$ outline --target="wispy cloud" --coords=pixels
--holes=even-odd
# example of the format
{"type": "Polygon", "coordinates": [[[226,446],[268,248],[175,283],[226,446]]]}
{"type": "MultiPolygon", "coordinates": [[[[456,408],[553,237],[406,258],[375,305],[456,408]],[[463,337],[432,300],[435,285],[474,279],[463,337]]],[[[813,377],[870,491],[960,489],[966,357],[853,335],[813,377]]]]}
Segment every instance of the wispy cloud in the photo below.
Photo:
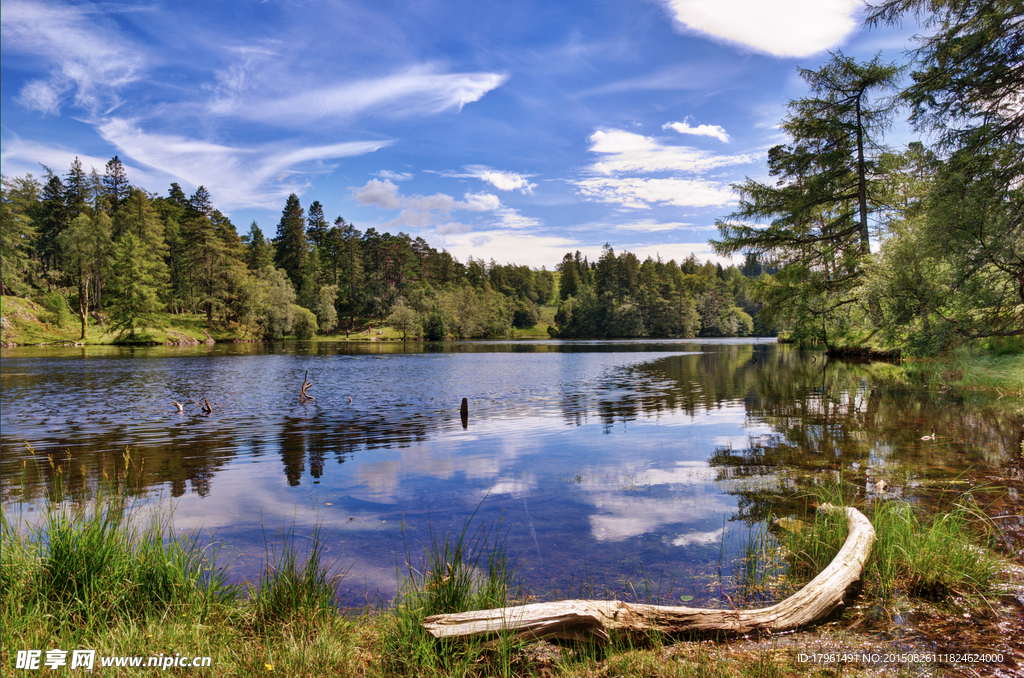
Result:
{"type": "Polygon", "coordinates": [[[414,175],[410,173],[403,173],[386,170],[381,170],[373,174],[382,179],[386,179],[394,181],[406,181],[412,179],[414,175]]]}
{"type": "Polygon", "coordinates": [[[516,230],[538,228],[544,224],[541,220],[521,214],[518,210],[507,207],[503,207],[495,211],[499,218],[496,224],[503,228],[514,229],[516,230]]]}
{"type": "Polygon", "coordinates": [[[89,12],[72,6],[11,0],[4,2],[1,18],[5,51],[28,55],[49,65],[50,69],[47,77],[31,81],[22,88],[18,101],[27,108],[47,114],[58,114],[68,96],[73,97],[74,103],[93,113],[108,112],[121,103],[117,92],[139,78],[146,60],[141,50],[130,44],[114,30],[96,23],[89,12]]]}
{"type": "Polygon", "coordinates": [[[717,126],[702,124],[692,128],[685,119],[683,122],[675,122],[665,123],[662,127],[663,130],[671,129],[681,134],[687,134],[701,136],[707,136],[716,138],[725,143],[729,143],[729,137],[725,130],[721,126],[717,126]]]}
{"type": "Polygon", "coordinates": [[[302,192],[303,182],[294,180],[295,176],[307,172],[326,171],[323,167],[304,167],[311,162],[317,163],[369,153],[394,143],[388,140],[349,142],[327,145],[292,148],[290,144],[267,144],[249,148],[216,143],[178,135],[146,132],[132,120],[112,118],[98,125],[99,134],[122,153],[140,163],[168,174],[187,185],[207,187],[223,207],[273,206],[291,192],[302,192]]]}
{"type": "Polygon", "coordinates": [[[715,40],[741,46],[777,57],[798,57],[809,56],[839,45],[859,25],[855,15],[862,3],[858,0],[714,0],[667,0],[666,5],[671,16],[679,27],[686,31],[709,36],[715,40]]]}
{"type": "MultiPolygon", "coordinates": [[[[109,158],[80,153],[73,149],[60,145],[43,143],[21,139],[15,135],[3,140],[1,159],[5,174],[17,175],[30,173],[38,176],[43,171],[41,166],[45,166],[57,174],[62,175],[69,169],[76,157],[87,172],[94,168],[102,173],[109,158]]],[[[157,186],[166,182],[169,176],[160,171],[155,171],[141,167],[130,162],[123,162],[129,181],[134,185],[148,187],[157,186]]]]}
{"type": "Polygon", "coordinates": [[[710,227],[695,227],[695,224],[684,222],[662,222],[651,219],[644,219],[644,220],[620,222],[609,225],[616,230],[650,233],[664,232],[685,230],[686,231],[692,231],[705,230],[710,227]]]}
{"type": "Polygon", "coordinates": [[[508,78],[508,74],[487,72],[465,73],[444,73],[432,64],[419,64],[388,76],[350,81],[323,86],[305,87],[299,94],[278,96],[268,91],[264,82],[258,87],[249,87],[248,80],[239,74],[222,77],[224,85],[210,104],[210,111],[216,114],[288,126],[307,125],[325,120],[346,120],[370,112],[393,117],[436,114],[451,109],[459,110],[467,104],[477,101],[487,93],[505,83],[508,78]]]}

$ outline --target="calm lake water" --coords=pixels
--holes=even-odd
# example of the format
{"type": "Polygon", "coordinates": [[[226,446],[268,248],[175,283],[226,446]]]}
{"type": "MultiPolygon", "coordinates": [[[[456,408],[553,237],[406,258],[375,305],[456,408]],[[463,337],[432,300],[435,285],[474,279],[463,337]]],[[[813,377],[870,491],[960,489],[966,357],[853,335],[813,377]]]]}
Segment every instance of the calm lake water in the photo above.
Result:
{"type": "Polygon", "coordinates": [[[397,561],[418,557],[431,534],[460,531],[472,515],[472,526],[499,526],[527,588],[541,598],[609,590],[625,596],[646,586],[666,601],[708,603],[719,593],[707,584],[720,569],[727,580],[738,548],[751,526],[771,517],[805,513],[807,489],[840,477],[867,500],[900,497],[925,505],[983,482],[992,486],[993,511],[1019,511],[1024,422],[1018,402],[929,391],[905,381],[898,365],[839,363],[768,340],[587,342],[305,343],[133,348],[103,347],[2,349],[0,484],[5,511],[31,519],[33,503],[52,489],[54,467],[63,467],[69,493],[130,468],[142,501],[172,504],[178,531],[195,529],[222,545],[220,557],[236,577],[253,577],[278,529],[292,526],[301,543],[319,523],[330,559],[348,572],[345,592],[355,600],[395,593],[397,561]],[[307,373],[315,399],[301,404],[298,394],[307,373]],[[458,411],[464,396],[470,404],[465,422],[458,411]],[[191,399],[213,405],[206,414],[191,399]],[[937,440],[921,440],[934,426],[937,440]]]}

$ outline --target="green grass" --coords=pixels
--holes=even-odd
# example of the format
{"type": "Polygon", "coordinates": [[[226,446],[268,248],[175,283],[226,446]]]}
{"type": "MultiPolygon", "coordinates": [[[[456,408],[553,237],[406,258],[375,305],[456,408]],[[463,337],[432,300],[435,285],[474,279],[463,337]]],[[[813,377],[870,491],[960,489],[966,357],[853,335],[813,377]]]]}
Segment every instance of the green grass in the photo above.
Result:
{"type": "MultiPolygon", "coordinates": [[[[878,501],[862,509],[875,527],[877,539],[862,577],[862,597],[885,608],[910,597],[936,602],[954,599],[976,607],[986,607],[1000,592],[1000,572],[1003,564],[991,549],[997,529],[969,493],[957,496],[939,511],[927,516],[904,500],[878,501]]],[[[817,513],[804,530],[780,531],[778,540],[781,550],[755,548],[751,568],[778,578],[780,561],[785,560],[785,584],[775,586],[782,598],[798,589],[830,563],[846,539],[847,527],[845,516],[837,512],[833,514],[817,513]]],[[[840,493],[834,488],[819,495],[816,500],[842,505],[840,493]]]]}
{"type": "MultiPolygon", "coordinates": [[[[83,343],[89,345],[105,345],[127,343],[128,339],[117,332],[109,331],[109,325],[100,325],[90,316],[86,340],[80,341],[81,327],[78,317],[59,307],[53,295],[49,295],[45,306],[28,299],[6,296],[0,297],[0,304],[5,321],[3,341],[21,345],[83,343]]],[[[232,328],[208,328],[206,316],[201,314],[184,314],[154,313],[149,315],[147,325],[139,329],[132,343],[140,344],[189,343],[203,343],[210,339],[217,341],[228,341],[242,337],[243,333],[232,328]]]]}
{"type": "Polygon", "coordinates": [[[1024,397],[1024,354],[1000,353],[973,354],[967,351],[960,351],[940,359],[921,359],[905,362],[908,375],[912,380],[939,388],[955,388],[965,390],[994,391],[1001,396],[1024,397]]]}

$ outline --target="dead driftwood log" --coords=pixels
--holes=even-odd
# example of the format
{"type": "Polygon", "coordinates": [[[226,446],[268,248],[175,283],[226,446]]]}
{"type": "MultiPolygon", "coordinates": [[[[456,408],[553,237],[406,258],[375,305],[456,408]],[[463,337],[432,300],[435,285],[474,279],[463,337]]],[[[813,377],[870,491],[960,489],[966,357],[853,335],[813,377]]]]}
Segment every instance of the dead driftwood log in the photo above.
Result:
{"type": "Polygon", "coordinates": [[[742,634],[757,631],[781,632],[810,624],[823,618],[842,606],[848,589],[859,580],[876,538],[871,522],[859,510],[823,504],[819,512],[845,511],[849,526],[849,533],[844,545],[831,563],[800,591],[771,607],[748,610],[709,609],[625,603],[621,601],[571,600],[452,614],[436,615],[426,618],[423,625],[434,637],[446,639],[482,637],[509,632],[522,639],[554,637],[571,640],[595,640],[607,643],[613,633],[631,634],[653,632],[671,635],[711,633],[742,634]]]}
{"type": "Polygon", "coordinates": [[[307,381],[308,374],[308,370],[304,373],[303,384],[300,393],[300,402],[305,402],[309,400],[314,400],[315,398],[307,393],[307,389],[311,387],[312,383],[307,381]]]}

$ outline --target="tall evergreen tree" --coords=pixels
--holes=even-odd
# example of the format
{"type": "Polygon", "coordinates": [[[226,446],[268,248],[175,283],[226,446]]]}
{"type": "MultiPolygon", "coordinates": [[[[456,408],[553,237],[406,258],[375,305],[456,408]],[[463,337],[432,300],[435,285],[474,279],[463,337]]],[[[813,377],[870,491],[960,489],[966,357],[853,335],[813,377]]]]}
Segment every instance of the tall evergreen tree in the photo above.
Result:
{"type": "Polygon", "coordinates": [[[310,206],[307,219],[307,240],[311,247],[322,248],[329,227],[324,215],[323,208],[319,201],[314,201],[310,206]]]}
{"type": "Polygon", "coordinates": [[[304,211],[297,195],[293,193],[288,198],[279,223],[275,240],[275,264],[285,271],[301,299],[302,296],[302,285],[309,253],[305,229],[304,211]]]}
{"type": "Polygon", "coordinates": [[[52,269],[59,269],[61,264],[59,259],[61,250],[58,244],[59,235],[70,225],[72,217],[66,203],[67,191],[60,177],[47,169],[48,177],[42,188],[37,227],[38,231],[37,255],[45,276],[52,269]]]}
{"type": "Polygon", "coordinates": [[[37,232],[31,213],[39,202],[39,184],[30,176],[13,178],[2,177],[2,199],[0,199],[0,237],[0,294],[11,294],[17,291],[23,291],[35,263],[32,258],[32,252],[37,232]]]}
{"type": "Polygon", "coordinates": [[[267,266],[272,266],[274,260],[272,247],[263,234],[256,221],[252,221],[249,232],[246,238],[246,251],[245,260],[249,269],[254,272],[260,271],[267,266]]]}
{"type": "Polygon", "coordinates": [[[799,339],[830,341],[829,331],[843,330],[842,322],[849,319],[849,306],[859,301],[855,290],[863,281],[865,257],[870,253],[868,214],[873,203],[873,156],[881,149],[880,136],[889,123],[893,106],[888,101],[872,99],[873,94],[891,89],[900,70],[896,66],[882,64],[878,57],[863,65],[837,52],[819,71],[800,70],[813,95],[790,103],[790,114],[781,125],[793,142],[769,149],[769,173],[779,181],[767,185],[750,179],[734,187],[740,195],[740,209],[718,223],[721,238],[711,243],[719,254],[751,252],[766,256],[782,268],[762,290],[767,315],[792,313],[793,330],[799,339]],[[751,226],[751,222],[768,222],[767,227],[751,226]]]}
{"type": "Polygon", "coordinates": [[[165,225],[145,194],[142,190],[133,188],[123,201],[122,209],[114,215],[115,230],[123,236],[128,233],[132,233],[138,239],[143,252],[151,267],[149,271],[162,297],[166,294],[169,281],[169,273],[167,263],[169,248],[165,239],[165,225]]]}
{"type": "Polygon", "coordinates": [[[80,159],[76,156],[71,166],[64,182],[65,190],[65,197],[64,202],[71,219],[89,210],[90,194],[89,178],[82,165],[80,159]]]}
{"type": "Polygon", "coordinates": [[[147,247],[129,230],[115,246],[114,255],[117,262],[111,281],[113,302],[111,315],[112,325],[114,329],[126,334],[131,338],[135,338],[137,329],[145,327],[148,315],[159,309],[159,282],[154,276],[154,263],[147,255],[147,247]]]}
{"type": "Polygon", "coordinates": [[[132,188],[128,180],[126,170],[116,154],[106,165],[105,172],[102,182],[112,214],[118,212],[123,204],[128,198],[132,188]]]}

